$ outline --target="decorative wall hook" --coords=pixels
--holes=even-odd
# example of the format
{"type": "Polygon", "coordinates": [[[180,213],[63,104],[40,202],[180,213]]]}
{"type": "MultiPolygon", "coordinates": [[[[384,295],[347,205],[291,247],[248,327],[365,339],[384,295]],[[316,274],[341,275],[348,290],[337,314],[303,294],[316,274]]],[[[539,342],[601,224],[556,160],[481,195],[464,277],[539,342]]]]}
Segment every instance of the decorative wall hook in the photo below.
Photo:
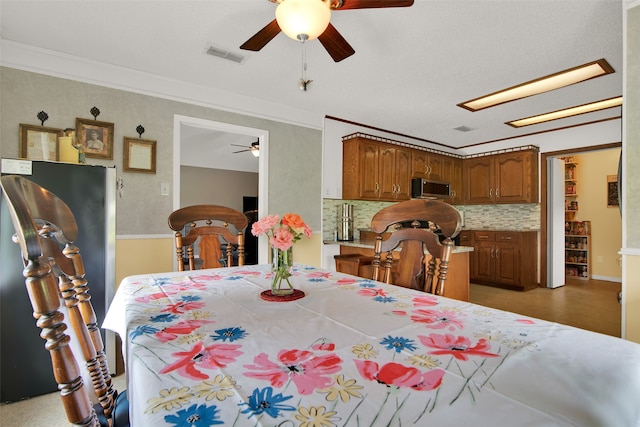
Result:
{"type": "Polygon", "coordinates": [[[136,127],[136,131],[139,135],[139,137],[140,139],[142,135],[145,131],[145,129],[141,124],[136,127]]]}
{"type": "Polygon", "coordinates": [[[48,120],[49,116],[48,115],[45,111],[41,111],[37,114],[37,118],[41,121],[41,126],[44,126],[44,122],[48,120]]]}
{"type": "Polygon", "coordinates": [[[90,113],[93,115],[94,119],[95,120],[96,120],[98,115],[100,115],[100,110],[96,107],[95,106],[90,109],[90,113]]]}

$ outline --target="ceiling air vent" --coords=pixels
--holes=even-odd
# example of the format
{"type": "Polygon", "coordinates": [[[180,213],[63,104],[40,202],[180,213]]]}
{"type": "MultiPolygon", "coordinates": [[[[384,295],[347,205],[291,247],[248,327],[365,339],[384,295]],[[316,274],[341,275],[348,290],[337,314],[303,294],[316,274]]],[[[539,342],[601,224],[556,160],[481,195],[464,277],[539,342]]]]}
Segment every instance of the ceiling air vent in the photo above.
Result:
{"type": "Polygon", "coordinates": [[[206,53],[210,55],[238,63],[244,63],[245,57],[241,55],[233,53],[229,51],[216,47],[212,45],[209,45],[206,50],[206,53]]]}
{"type": "Polygon", "coordinates": [[[453,129],[462,132],[466,132],[474,130],[475,129],[465,126],[460,126],[453,129]]]}

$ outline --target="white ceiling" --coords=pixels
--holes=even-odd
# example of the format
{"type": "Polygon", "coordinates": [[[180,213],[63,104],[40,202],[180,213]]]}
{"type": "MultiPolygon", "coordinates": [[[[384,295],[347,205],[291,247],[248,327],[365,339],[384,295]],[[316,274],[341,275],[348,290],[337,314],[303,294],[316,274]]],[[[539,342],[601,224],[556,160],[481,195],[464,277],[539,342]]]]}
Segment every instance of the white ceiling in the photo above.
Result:
{"type": "Polygon", "coordinates": [[[356,51],[355,55],[335,64],[317,40],[307,43],[307,78],[313,80],[307,93],[298,88],[302,70],[301,45],[281,33],[259,52],[241,51],[239,46],[273,19],[276,5],[266,0],[151,1],[147,0],[117,1],[1,1],[1,37],[6,40],[124,67],[201,86],[205,86],[292,107],[322,116],[331,116],[454,147],[461,147],[620,115],[620,107],[516,130],[503,122],[615,96],[622,95],[622,0],[418,0],[409,8],[333,11],[331,22],[356,51]],[[617,72],[562,89],[473,113],[456,106],[457,103],[602,58],[606,59],[617,72]],[[242,65],[205,54],[208,43],[246,57],[242,65]],[[469,133],[454,130],[462,125],[472,129],[469,133]]]}

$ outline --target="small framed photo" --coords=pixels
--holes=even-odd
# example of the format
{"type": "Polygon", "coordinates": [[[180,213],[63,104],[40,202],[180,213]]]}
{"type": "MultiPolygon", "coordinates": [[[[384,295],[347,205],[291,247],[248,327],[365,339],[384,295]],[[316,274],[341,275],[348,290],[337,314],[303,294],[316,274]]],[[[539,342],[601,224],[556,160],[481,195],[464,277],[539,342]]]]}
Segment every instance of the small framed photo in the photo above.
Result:
{"type": "Polygon", "coordinates": [[[123,171],[128,172],[156,173],[156,141],[138,138],[128,137],[124,137],[123,171]]]}
{"type": "Polygon", "coordinates": [[[62,129],[51,128],[47,127],[24,124],[19,124],[19,139],[20,143],[19,156],[21,158],[32,160],[41,160],[58,161],[59,157],[59,152],[58,137],[63,135],[62,129]]]}
{"type": "Polygon", "coordinates": [[[113,147],[114,127],[113,123],[99,121],[86,119],[76,118],[76,134],[77,142],[82,148],[86,157],[90,158],[113,159],[113,147]]]}

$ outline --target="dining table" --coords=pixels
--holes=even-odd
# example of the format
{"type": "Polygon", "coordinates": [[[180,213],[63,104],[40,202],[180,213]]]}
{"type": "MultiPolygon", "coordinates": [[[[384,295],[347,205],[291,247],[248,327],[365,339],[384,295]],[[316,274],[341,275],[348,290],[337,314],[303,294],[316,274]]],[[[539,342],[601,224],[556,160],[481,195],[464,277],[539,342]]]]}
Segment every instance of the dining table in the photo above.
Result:
{"type": "Polygon", "coordinates": [[[640,426],[640,345],[622,339],[543,320],[297,263],[290,279],[300,298],[293,300],[262,298],[270,293],[272,276],[270,264],[137,275],[122,280],[102,326],[122,337],[131,421],[133,427],[188,426],[289,426],[310,427],[357,426],[640,426]]]}

